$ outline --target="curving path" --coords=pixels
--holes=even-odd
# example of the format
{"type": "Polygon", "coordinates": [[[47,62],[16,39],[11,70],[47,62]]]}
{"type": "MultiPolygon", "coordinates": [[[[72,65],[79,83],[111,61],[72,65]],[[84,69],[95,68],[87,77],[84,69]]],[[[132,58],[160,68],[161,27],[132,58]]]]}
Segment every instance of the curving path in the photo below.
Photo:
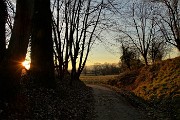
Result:
{"type": "Polygon", "coordinates": [[[105,87],[96,85],[88,85],[90,88],[91,86],[94,92],[95,104],[95,110],[96,116],[95,120],[148,120],[140,111],[136,109],[127,102],[126,101],[123,97],[119,95],[114,91],[105,87]]]}

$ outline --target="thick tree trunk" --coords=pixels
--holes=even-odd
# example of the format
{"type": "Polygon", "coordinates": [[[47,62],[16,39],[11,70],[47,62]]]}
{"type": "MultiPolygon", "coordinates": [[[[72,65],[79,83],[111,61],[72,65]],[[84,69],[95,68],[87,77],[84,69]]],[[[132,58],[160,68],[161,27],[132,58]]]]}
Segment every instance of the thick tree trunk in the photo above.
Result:
{"type": "Polygon", "coordinates": [[[51,21],[52,19],[50,8],[50,0],[35,0],[35,5],[33,17],[33,25],[31,41],[31,69],[32,73],[36,79],[35,80],[36,83],[43,86],[48,87],[54,87],[55,83],[54,72],[53,51],[52,31],[51,21]]]}
{"type": "Polygon", "coordinates": [[[177,45],[176,47],[177,47],[180,52],[180,38],[176,39],[175,41],[177,45]]]}
{"type": "Polygon", "coordinates": [[[32,5],[33,0],[17,0],[16,9],[16,13],[14,25],[10,41],[7,52],[4,58],[0,64],[0,95],[2,99],[10,99],[16,95],[16,91],[17,91],[21,75],[22,67],[21,63],[23,62],[26,56],[28,44],[29,42],[31,28],[32,10],[33,6],[32,5]]]}
{"type": "Polygon", "coordinates": [[[144,61],[146,66],[148,66],[148,62],[147,55],[143,55],[144,61]]]}
{"type": "Polygon", "coordinates": [[[1,0],[0,3],[0,63],[4,57],[6,49],[6,45],[5,32],[5,26],[7,15],[7,7],[5,1],[6,0],[1,0]]]}

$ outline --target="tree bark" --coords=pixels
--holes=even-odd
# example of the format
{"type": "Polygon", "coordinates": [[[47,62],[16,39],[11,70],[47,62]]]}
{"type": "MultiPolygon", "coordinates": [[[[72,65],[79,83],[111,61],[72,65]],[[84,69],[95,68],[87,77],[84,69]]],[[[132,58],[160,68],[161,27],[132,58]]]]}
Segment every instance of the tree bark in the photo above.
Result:
{"type": "Polygon", "coordinates": [[[178,38],[174,41],[177,43],[177,46],[176,46],[180,52],[180,38],[178,38]]]}
{"type": "Polygon", "coordinates": [[[50,7],[50,0],[36,0],[34,5],[35,5],[34,9],[33,18],[33,25],[31,41],[31,71],[33,75],[36,78],[34,82],[45,87],[54,87],[55,85],[54,71],[53,52],[52,30],[51,21],[52,21],[52,17],[50,7]]]}
{"type": "Polygon", "coordinates": [[[6,0],[1,0],[0,3],[0,63],[4,57],[6,49],[6,42],[5,33],[6,29],[5,31],[5,26],[7,15],[7,7],[5,1],[6,0]]]}
{"type": "Polygon", "coordinates": [[[142,55],[144,59],[145,65],[146,66],[148,66],[148,63],[147,54],[143,54],[145,55],[142,55]]]}
{"type": "Polygon", "coordinates": [[[31,27],[32,12],[33,6],[33,1],[31,0],[17,0],[16,7],[16,14],[14,22],[14,26],[12,32],[9,45],[6,53],[5,56],[0,64],[0,95],[2,99],[10,99],[15,96],[18,88],[21,75],[22,67],[21,63],[24,61],[26,56],[28,44],[29,43],[31,27]]]}

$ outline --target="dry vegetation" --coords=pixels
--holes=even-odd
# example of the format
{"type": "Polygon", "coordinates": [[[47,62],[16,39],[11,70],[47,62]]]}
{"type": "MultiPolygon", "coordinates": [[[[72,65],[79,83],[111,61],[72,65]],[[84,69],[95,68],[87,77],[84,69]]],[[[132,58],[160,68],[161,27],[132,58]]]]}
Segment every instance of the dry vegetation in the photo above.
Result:
{"type": "Polygon", "coordinates": [[[106,83],[110,80],[114,80],[118,75],[97,75],[99,76],[91,75],[86,75],[88,76],[83,75],[81,76],[80,77],[80,81],[81,79],[84,83],[89,84],[108,84],[106,83]]]}
{"type": "Polygon", "coordinates": [[[127,97],[127,101],[128,100],[134,104],[138,104],[142,109],[142,106],[143,108],[151,112],[147,113],[151,116],[154,116],[154,119],[164,119],[173,120],[180,119],[180,104],[179,106],[180,98],[180,57],[176,57],[178,58],[170,59],[144,67],[138,70],[131,71],[125,72],[121,74],[118,76],[81,76],[81,80],[85,82],[85,83],[96,84],[107,84],[113,86],[115,86],[126,92],[122,94],[125,96],[123,97],[127,97]],[[138,99],[139,101],[136,100],[138,99]]]}
{"type": "Polygon", "coordinates": [[[120,75],[117,80],[112,80],[108,81],[109,84],[130,91],[134,94],[140,98],[141,98],[147,102],[149,106],[153,107],[154,109],[159,110],[166,114],[170,119],[180,119],[180,104],[179,106],[180,98],[180,57],[175,58],[167,60],[145,67],[141,68],[141,70],[126,72],[120,75]]]}

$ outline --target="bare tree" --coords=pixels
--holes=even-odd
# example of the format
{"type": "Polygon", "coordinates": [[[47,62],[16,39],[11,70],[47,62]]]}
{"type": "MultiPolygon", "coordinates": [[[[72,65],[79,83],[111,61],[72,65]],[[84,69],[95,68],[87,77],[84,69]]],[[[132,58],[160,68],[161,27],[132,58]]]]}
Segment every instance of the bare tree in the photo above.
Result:
{"type": "Polygon", "coordinates": [[[163,32],[163,35],[167,42],[173,45],[178,48],[179,51],[180,49],[180,1],[178,0],[162,0],[159,2],[155,4],[158,4],[163,7],[161,9],[158,14],[157,12],[159,20],[158,19],[159,26],[160,27],[162,34],[163,32]]]}
{"type": "Polygon", "coordinates": [[[169,48],[165,42],[163,38],[159,37],[159,38],[153,40],[150,45],[150,50],[149,48],[148,54],[153,64],[154,63],[157,61],[161,61],[164,56],[165,58],[166,53],[169,52],[169,48]]]}
{"type": "Polygon", "coordinates": [[[102,0],[98,1],[90,0],[65,0],[61,1],[56,1],[58,2],[53,5],[58,7],[57,8],[56,12],[54,12],[54,17],[55,15],[53,22],[53,34],[54,38],[55,48],[54,54],[58,61],[57,64],[59,65],[58,69],[60,73],[60,76],[63,76],[67,71],[69,65],[71,65],[72,71],[71,69],[70,75],[71,73],[71,79],[79,79],[79,77],[85,65],[91,48],[93,44],[95,39],[100,32],[97,32],[97,28],[100,23],[101,25],[102,19],[102,11],[106,9],[109,5],[110,7],[109,1],[102,0]]]}
{"type": "Polygon", "coordinates": [[[143,58],[146,65],[148,65],[148,52],[151,42],[155,37],[157,32],[158,31],[156,22],[155,21],[154,11],[155,9],[152,4],[144,1],[137,1],[136,3],[132,3],[129,7],[128,11],[126,13],[126,18],[127,18],[125,22],[125,29],[122,30],[122,28],[118,28],[120,33],[122,33],[122,36],[120,37],[124,36],[125,40],[127,40],[129,37],[129,41],[128,41],[131,45],[137,49],[143,58]]]}
{"type": "MultiPolygon", "coordinates": [[[[70,42],[70,54],[72,67],[72,71],[71,72],[72,78],[76,78],[79,79],[79,77],[84,67],[88,57],[91,46],[93,43],[93,36],[100,19],[101,11],[103,7],[103,0],[100,3],[96,4],[91,0],[89,0],[84,3],[84,5],[87,5],[83,7],[84,11],[79,10],[78,6],[77,6],[76,11],[79,12],[77,16],[77,18],[73,18],[71,21],[73,28],[72,26],[72,30],[70,30],[70,40],[72,40],[72,42],[70,42]],[[82,14],[81,23],[79,22],[81,21],[73,21],[76,19],[80,19],[80,17],[82,14]],[[76,64],[79,59],[79,61],[78,69],[76,69],[76,64]],[[75,37],[75,36],[79,36],[77,37],[75,37]],[[73,39],[73,35],[74,37],[73,39]],[[79,55],[79,58],[78,57],[79,55]]],[[[79,4],[81,3],[76,4],[78,5],[79,4]]],[[[75,16],[77,15],[72,15],[75,16]]]]}

